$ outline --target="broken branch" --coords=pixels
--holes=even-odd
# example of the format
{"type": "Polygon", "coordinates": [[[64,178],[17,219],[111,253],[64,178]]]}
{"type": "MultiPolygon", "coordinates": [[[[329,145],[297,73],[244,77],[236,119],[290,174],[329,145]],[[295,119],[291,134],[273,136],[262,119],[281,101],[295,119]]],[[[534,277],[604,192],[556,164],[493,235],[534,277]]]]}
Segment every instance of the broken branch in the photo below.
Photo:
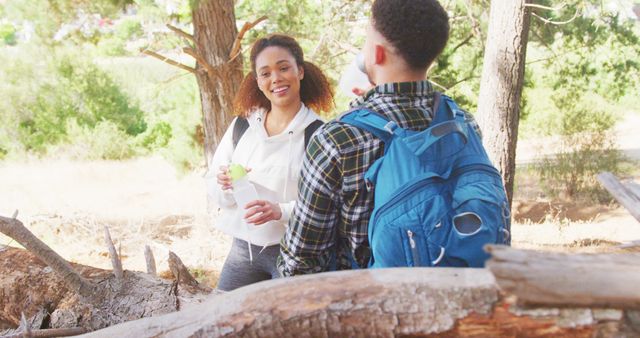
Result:
{"type": "Polygon", "coordinates": [[[576,11],[573,16],[573,17],[565,21],[555,21],[548,19],[542,17],[531,11],[531,15],[539,19],[545,23],[547,24],[560,25],[564,25],[570,23],[575,20],[578,16],[580,10],[576,10],[576,11]]]}
{"type": "Polygon", "coordinates": [[[191,56],[195,59],[197,63],[203,66],[205,71],[211,76],[216,72],[215,68],[208,63],[196,50],[190,47],[183,47],[183,52],[191,56]]]}
{"type": "Polygon", "coordinates": [[[34,235],[17,219],[12,219],[0,216],[0,232],[16,241],[29,251],[35,255],[52,269],[62,280],[65,285],[71,290],[85,297],[93,296],[94,286],[74,270],[69,263],[34,235]]]}
{"type": "Polygon", "coordinates": [[[195,40],[193,35],[186,32],[170,24],[166,24],[166,27],[177,34],[178,35],[194,43],[195,43],[195,40]]]}
{"type": "Polygon", "coordinates": [[[121,261],[119,256],[112,241],[108,227],[104,225],[104,237],[105,243],[108,249],[111,260],[113,271],[115,276],[118,281],[123,281],[123,270],[121,261]]]}
{"type": "Polygon", "coordinates": [[[267,16],[263,16],[252,22],[246,22],[241,29],[236,38],[232,47],[231,52],[229,56],[230,58],[229,62],[233,61],[236,57],[240,54],[241,42],[246,32],[261,22],[269,18],[267,16]]]}
{"type": "Polygon", "coordinates": [[[196,70],[193,68],[171,59],[154,52],[147,49],[143,49],[142,48],[141,53],[151,56],[171,65],[182,69],[188,71],[192,73],[196,73],[196,70]]]}
{"type": "Polygon", "coordinates": [[[195,280],[181,260],[176,254],[169,250],[169,256],[168,261],[170,270],[174,276],[179,281],[177,282],[183,283],[190,286],[198,287],[198,282],[195,280]]]}
{"type": "Polygon", "coordinates": [[[147,273],[156,276],[157,273],[155,259],[153,253],[150,248],[149,245],[145,245],[145,249],[144,254],[146,263],[147,273]]]}

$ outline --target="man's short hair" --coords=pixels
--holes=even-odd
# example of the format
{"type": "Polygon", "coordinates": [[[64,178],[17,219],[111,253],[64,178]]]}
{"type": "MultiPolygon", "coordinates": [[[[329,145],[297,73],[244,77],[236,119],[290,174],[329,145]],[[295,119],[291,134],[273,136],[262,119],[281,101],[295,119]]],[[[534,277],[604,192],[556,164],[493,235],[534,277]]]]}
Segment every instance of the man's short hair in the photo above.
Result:
{"type": "Polygon", "coordinates": [[[414,69],[426,69],[443,50],[448,40],[449,30],[448,15],[438,1],[434,0],[376,0],[372,6],[372,21],[375,29],[383,35],[392,45],[409,66],[414,69]]]}

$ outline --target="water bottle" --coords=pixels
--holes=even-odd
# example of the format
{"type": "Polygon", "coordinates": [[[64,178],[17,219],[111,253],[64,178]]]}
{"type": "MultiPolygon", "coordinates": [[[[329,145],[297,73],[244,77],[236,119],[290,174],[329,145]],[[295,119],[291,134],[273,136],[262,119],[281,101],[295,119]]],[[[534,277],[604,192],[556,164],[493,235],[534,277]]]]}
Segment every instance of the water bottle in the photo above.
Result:
{"type": "Polygon", "coordinates": [[[235,164],[231,164],[229,167],[229,176],[231,177],[233,189],[232,192],[238,208],[244,210],[246,205],[250,202],[259,199],[259,197],[255,187],[248,179],[246,170],[241,165],[235,164]]]}
{"type": "Polygon", "coordinates": [[[349,65],[344,70],[340,79],[338,87],[342,93],[350,97],[356,97],[352,90],[355,88],[365,89],[372,86],[366,73],[363,54],[359,53],[349,65]]]}

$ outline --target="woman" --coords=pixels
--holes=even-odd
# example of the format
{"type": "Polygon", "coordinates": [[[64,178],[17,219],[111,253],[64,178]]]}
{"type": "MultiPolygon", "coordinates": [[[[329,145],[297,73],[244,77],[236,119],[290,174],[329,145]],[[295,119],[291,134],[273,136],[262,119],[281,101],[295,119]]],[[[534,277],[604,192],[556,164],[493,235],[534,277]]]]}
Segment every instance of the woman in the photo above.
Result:
{"type": "Polygon", "coordinates": [[[256,282],[279,277],[275,261],[279,253],[279,244],[295,204],[298,180],[305,149],[305,130],[320,118],[315,111],[329,111],[333,106],[333,93],[326,77],[316,66],[304,60],[302,49],[293,38],[283,35],[272,35],[256,41],[252,47],[250,57],[252,70],[244,79],[234,101],[234,110],[240,117],[235,119],[223,137],[209,166],[213,169],[218,168],[217,183],[209,193],[214,195],[222,212],[215,225],[219,229],[234,237],[232,247],[223,267],[217,289],[228,291],[256,282]],[[239,164],[247,169],[249,181],[254,184],[260,198],[244,206],[235,204],[232,191],[232,182],[228,172],[229,163],[239,164]],[[240,129],[235,125],[243,122],[241,118],[247,119],[248,127],[234,145],[234,131],[240,129]]]}

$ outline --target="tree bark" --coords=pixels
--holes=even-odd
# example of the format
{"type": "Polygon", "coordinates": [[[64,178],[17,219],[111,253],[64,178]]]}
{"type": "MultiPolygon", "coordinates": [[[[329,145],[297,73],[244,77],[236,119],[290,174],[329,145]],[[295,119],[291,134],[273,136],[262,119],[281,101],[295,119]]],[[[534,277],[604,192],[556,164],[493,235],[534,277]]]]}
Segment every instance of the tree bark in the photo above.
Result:
{"type": "Polygon", "coordinates": [[[233,0],[201,0],[194,2],[192,10],[195,46],[195,51],[198,55],[197,60],[205,60],[202,62],[198,61],[196,65],[196,76],[199,87],[203,114],[204,146],[205,158],[208,164],[212,158],[218,144],[233,117],[232,105],[234,96],[237,91],[242,80],[242,57],[237,57],[230,61],[230,55],[237,33],[233,0]]]}
{"type": "MultiPolygon", "coordinates": [[[[137,337],[381,337],[408,336],[477,337],[591,337],[634,336],[640,334],[640,308],[637,303],[623,298],[637,299],[638,295],[633,284],[618,290],[616,296],[603,303],[603,294],[615,294],[616,290],[600,291],[602,285],[595,276],[604,277],[597,270],[616,261],[612,255],[571,255],[552,253],[544,253],[500,247],[492,247],[493,258],[488,263],[495,266],[509,257],[516,257],[512,263],[537,261],[532,274],[521,274],[522,267],[515,267],[511,276],[508,272],[512,266],[506,266],[496,278],[488,269],[442,268],[403,268],[345,271],[273,280],[251,285],[216,297],[191,309],[151,319],[145,319],[122,324],[92,333],[87,337],[112,337],[126,334],[137,337]],[[560,280],[560,292],[568,291],[565,286],[572,285],[581,290],[589,290],[574,303],[570,297],[561,298],[567,303],[562,304],[549,297],[537,301],[538,307],[522,307],[519,303],[520,297],[527,293],[510,293],[510,288],[500,289],[504,281],[516,280],[525,286],[536,280],[535,288],[544,294],[554,293],[560,280]],[[568,268],[565,274],[558,271],[560,262],[565,262],[568,268]],[[555,262],[546,270],[545,262],[555,262]],[[559,273],[557,278],[541,278],[559,273]],[[593,291],[594,298],[584,297],[593,291]]],[[[636,277],[620,277],[640,256],[620,254],[617,260],[626,263],[606,270],[612,278],[621,278],[620,282],[612,281],[612,289],[626,282],[634,283],[636,277]]],[[[629,271],[637,277],[637,263],[634,271],[629,271]]]]}
{"type": "MultiPolygon", "coordinates": [[[[171,292],[172,286],[171,281],[163,280],[141,272],[125,271],[123,281],[117,281],[111,271],[72,263],[73,269],[94,285],[92,298],[79,297],[78,293],[66,287],[61,278],[37,257],[29,252],[21,249],[6,247],[0,253],[0,331],[18,327],[22,311],[32,324],[32,329],[81,327],[89,332],[127,321],[176,311],[177,297],[171,292]],[[37,315],[42,311],[46,312],[44,316],[37,315]],[[34,322],[33,317],[41,318],[34,322]]],[[[181,297],[190,298],[191,294],[182,291],[181,297]]]]}
{"type": "MultiPolygon", "coordinates": [[[[187,286],[178,297],[177,292],[178,284],[139,272],[123,271],[119,279],[110,271],[69,263],[36,237],[17,219],[0,217],[0,231],[15,240],[30,251],[0,246],[0,337],[4,334],[3,330],[17,328],[22,314],[29,318],[24,329],[72,328],[77,327],[90,331],[99,329],[127,321],[176,311],[181,304],[199,302],[212,290],[205,288],[187,286]]],[[[180,259],[175,255],[174,260],[180,259]]]]}
{"type": "Polygon", "coordinates": [[[525,5],[531,0],[492,0],[491,4],[489,24],[478,103],[478,121],[483,132],[484,143],[493,162],[502,174],[509,202],[512,202],[515,171],[515,160],[521,99],[530,16],[530,12],[525,5]]]}
{"type": "Polygon", "coordinates": [[[558,253],[552,254],[539,252],[519,250],[504,246],[489,246],[488,250],[492,256],[486,267],[494,274],[501,289],[517,296],[519,303],[528,306],[555,306],[559,307],[582,306],[640,310],[640,254],[568,254],[558,253]]]}
{"type": "Polygon", "coordinates": [[[29,231],[21,222],[14,218],[8,218],[0,216],[0,232],[12,238],[39,257],[42,261],[49,265],[67,287],[85,297],[91,297],[95,286],[81,276],[73,269],[69,263],[29,231]]]}

